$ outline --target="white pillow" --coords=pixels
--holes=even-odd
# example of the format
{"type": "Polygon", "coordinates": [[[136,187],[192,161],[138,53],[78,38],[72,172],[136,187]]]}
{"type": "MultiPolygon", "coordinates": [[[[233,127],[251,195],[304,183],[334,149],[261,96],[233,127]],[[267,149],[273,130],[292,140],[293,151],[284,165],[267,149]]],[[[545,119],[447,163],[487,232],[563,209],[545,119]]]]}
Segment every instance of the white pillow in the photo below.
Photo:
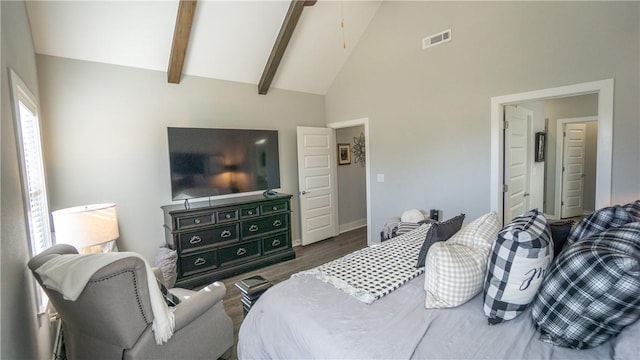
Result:
{"type": "Polygon", "coordinates": [[[425,220],[424,214],[419,210],[417,209],[412,209],[410,210],[404,211],[401,216],[401,221],[404,222],[418,223],[420,221],[425,220]]]}
{"type": "Polygon", "coordinates": [[[484,283],[489,253],[492,245],[500,228],[500,224],[496,212],[491,212],[480,217],[463,228],[448,240],[444,242],[438,242],[432,245],[427,255],[425,266],[425,283],[424,288],[426,292],[425,308],[447,308],[459,306],[470,300],[482,290],[484,283]]]}

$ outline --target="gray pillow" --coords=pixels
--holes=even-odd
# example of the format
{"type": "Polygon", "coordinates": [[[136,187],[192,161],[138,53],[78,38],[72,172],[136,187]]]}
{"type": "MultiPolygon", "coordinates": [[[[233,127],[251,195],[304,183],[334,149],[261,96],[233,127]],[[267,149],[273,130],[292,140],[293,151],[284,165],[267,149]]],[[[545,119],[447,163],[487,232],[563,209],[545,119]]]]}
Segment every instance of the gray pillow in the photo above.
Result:
{"type": "Polygon", "coordinates": [[[419,253],[416,267],[424,267],[427,254],[430,246],[439,241],[445,241],[451,237],[461,229],[465,216],[464,212],[463,213],[445,221],[432,223],[431,227],[427,233],[424,241],[419,253]]]}
{"type": "Polygon", "coordinates": [[[550,229],[554,247],[554,258],[558,256],[562,250],[570,233],[572,229],[574,224],[575,224],[573,220],[561,220],[559,221],[554,221],[548,222],[550,229]]]}
{"type": "Polygon", "coordinates": [[[164,282],[168,288],[172,288],[176,282],[177,276],[177,252],[168,248],[164,247],[160,247],[157,252],[155,260],[155,266],[159,268],[163,276],[164,282]]]}

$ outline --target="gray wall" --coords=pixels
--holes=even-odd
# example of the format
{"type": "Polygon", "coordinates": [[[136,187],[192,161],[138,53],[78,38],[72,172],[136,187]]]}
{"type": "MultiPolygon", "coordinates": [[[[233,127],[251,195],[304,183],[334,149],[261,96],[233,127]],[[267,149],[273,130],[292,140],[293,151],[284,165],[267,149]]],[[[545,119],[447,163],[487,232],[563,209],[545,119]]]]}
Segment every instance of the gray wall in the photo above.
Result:
{"type": "Polygon", "coordinates": [[[371,179],[376,179],[376,174],[385,174],[385,183],[372,181],[372,228],[380,229],[386,219],[410,208],[442,208],[444,219],[464,211],[470,220],[490,210],[490,101],[492,97],[611,78],[615,79],[613,147],[612,202],[617,203],[638,199],[640,192],[640,154],[638,150],[639,122],[640,2],[402,2],[383,3],[326,96],[327,123],[367,117],[370,122],[371,179]],[[452,41],[425,50],[421,50],[421,38],[452,28],[452,41]]]}
{"type": "MultiPolygon", "coordinates": [[[[153,262],[157,248],[164,243],[163,220],[160,205],[171,204],[167,135],[167,126],[275,129],[279,131],[281,192],[297,194],[296,126],[325,126],[324,96],[271,89],[267,96],[257,95],[257,86],[245,84],[185,76],[179,85],[167,84],[166,73],[39,55],[37,59],[43,117],[46,127],[46,156],[51,206],[52,210],[78,205],[105,202],[116,202],[121,236],[118,242],[120,249],[137,252],[153,262]]],[[[297,196],[294,195],[292,208],[293,240],[300,239],[297,196]]]]}
{"type": "Polygon", "coordinates": [[[24,1],[1,1],[0,5],[1,11],[1,42],[2,46],[1,63],[1,140],[1,195],[0,217],[1,229],[0,234],[1,300],[0,304],[1,332],[0,359],[43,359],[49,357],[51,348],[48,317],[37,318],[34,291],[34,279],[27,269],[26,264],[30,257],[18,159],[7,67],[12,67],[33,93],[38,96],[36,60],[24,1]]]}
{"type": "MultiPolygon", "coordinates": [[[[366,224],[366,177],[365,166],[355,162],[355,159],[352,153],[352,162],[348,165],[341,165],[337,167],[338,185],[338,200],[339,224],[341,232],[350,230],[366,224]]],[[[364,133],[364,125],[354,127],[342,128],[336,130],[336,143],[350,143],[352,151],[354,146],[354,137],[359,137],[361,133],[364,133]]]]}

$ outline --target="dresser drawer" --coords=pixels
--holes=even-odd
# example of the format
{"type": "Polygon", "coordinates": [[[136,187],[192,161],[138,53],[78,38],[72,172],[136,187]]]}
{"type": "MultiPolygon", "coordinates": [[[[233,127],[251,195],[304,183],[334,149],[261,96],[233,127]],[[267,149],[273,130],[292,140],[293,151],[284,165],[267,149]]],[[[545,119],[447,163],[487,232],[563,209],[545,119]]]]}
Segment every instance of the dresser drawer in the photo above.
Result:
{"type": "Polygon", "coordinates": [[[205,252],[201,253],[182,257],[180,257],[180,263],[182,276],[185,276],[200,272],[209,270],[217,268],[217,260],[216,262],[217,251],[215,250],[205,252]]]}
{"type": "Polygon", "coordinates": [[[266,237],[262,239],[262,244],[263,254],[267,254],[278,250],[283,248],[287,248],[289,243],[289,232],[283,232],[276,235],[266,237]]]}
{"type": "Polygon", "coordinates": [[[176,219],[176,223],[177,229],[181,229],[190,227],[195,226],[203,226],[215,223],[212,211],[207,213],[203,213],[195,215],[179,217],[176,219]]]}
{"type": "Polygon", "coordinates": [[[216,216],[217,222],[222,222],[238,220],[238,210],[236,209],[232,209],[230,210],[220,211],[216,213],[216,216]]]}
{"type": "Polygon", "coordinates": [[[288,212],[283,214],[275,215],[258,219],[246,221],[242,222],[242,238],[246,238],[265,233],[282,229],[288,229],[288,222],[289,216],[288,212]]]}
{"type": "Polygon", "coordinates": [[[272,202],[268,204],[261,205],[261,210],[263,215],[266,215],[270,213],[285,211],[289,210],[288,203],[289,205],[288,201],[280,201],[278,202],[272,202]]]}
{"type": "Polygon", "coordinates": [[[238,240],[238,225],[236,223],[223,226],[218,226],[205,229],[191,231],[178,233],[177,236],[182,253],[200,249],[199,248],[212,245],[223,242],[238,240]]]}
{"type": "Polygon", "coordinates": [[[251,206],[253,207],[242,208],[240,211],[240,217],[244,219],[245,218],[250,218],[255,217],[260,215],[259,206],[251,206]]]}
{"type": "Polygon", "coordinates": [[[243,242],[239,244],[231,246],[220,248],[218,250],[220,253],[220,265],[240,260],[242,260],[260,256],[260,240],[254,240],[256,241],[243,242]]]}

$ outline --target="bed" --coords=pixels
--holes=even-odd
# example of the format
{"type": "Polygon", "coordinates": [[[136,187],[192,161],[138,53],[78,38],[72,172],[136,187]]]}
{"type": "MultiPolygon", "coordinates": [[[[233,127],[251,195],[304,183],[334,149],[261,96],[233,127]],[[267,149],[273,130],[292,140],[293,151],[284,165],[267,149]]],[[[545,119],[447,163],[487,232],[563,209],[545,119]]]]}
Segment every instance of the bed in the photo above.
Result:
{"type": "MultiPolygon", "coordinates": [[[[484,300],[482,291],[463,304],[452,308],[436,309],[425,309],[425,271],[418,271],[407,278],[406,282],[372,301],[365,301],[312,271],[297,274],[269,289],[252,308],[241,325],[237,350],[239,359],[622,359],[638,359],[640,352],[640,321],[626,328],[620,334],[593,348],[579,350],[556,346],[540,340],[540,333],[533,325],[530,307],[513,319],[496,325],[488,325],[483,309],[484,300]]],[[[391,246],[392,240],[377,246],[391,246]]]]}

